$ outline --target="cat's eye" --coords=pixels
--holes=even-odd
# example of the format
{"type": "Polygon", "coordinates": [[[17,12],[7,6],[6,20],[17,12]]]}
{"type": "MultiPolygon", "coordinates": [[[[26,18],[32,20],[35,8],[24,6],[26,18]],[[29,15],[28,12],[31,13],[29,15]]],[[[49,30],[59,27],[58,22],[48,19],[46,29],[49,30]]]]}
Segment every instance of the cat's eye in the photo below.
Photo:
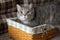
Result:
{"type": "Polygon", "coordinates": [[[23,13],[22,10],[21,13],[23,13]]]}
{"type": "Polygon", "coordinates": [[[29,13],[29,11],[26,12],[29,13]]]}

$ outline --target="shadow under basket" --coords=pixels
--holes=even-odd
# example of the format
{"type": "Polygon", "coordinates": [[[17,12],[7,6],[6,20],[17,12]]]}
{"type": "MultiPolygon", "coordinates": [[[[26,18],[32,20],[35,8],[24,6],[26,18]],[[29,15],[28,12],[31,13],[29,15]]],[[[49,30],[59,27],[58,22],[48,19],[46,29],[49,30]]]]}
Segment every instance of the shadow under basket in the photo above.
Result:
{"type": "Polygon", "coordinates": [[[25,25],[17,21],[17,18],[9,18],[11,19],[7,19],[8,29],[8,31],[9,37],[14,39],[15,40],[48,40],[55,36],[57,31],[57,30],[54,26],[47,24],[40,25],[33,27],[25,25]]]}

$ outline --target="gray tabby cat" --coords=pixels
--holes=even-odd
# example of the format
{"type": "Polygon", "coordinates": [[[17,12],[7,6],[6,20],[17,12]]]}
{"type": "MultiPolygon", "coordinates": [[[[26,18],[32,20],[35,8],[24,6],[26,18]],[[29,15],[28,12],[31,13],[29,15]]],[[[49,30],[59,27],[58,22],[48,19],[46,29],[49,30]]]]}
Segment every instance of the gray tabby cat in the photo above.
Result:
{"type": "Polygon", "coordinates": [[[56,7],[55,4],[49,3],[51,4],[48,3],[42,6],[37,6],[36,8],[36,12],[40,19],[40,24],[45,24],[43,23],[49,24],[53,22],[55,11],[56,13],[55,9],[56,11],[56,7]]]}
{"type": "Polygon", "coordinates": [[[17,16],[19,20],[21,21],[22,23],[29,25],[29,26],[35,26],[35,25],[38,25],[38,22],[36,20],[33,20],[34,17],[34,8],[32,7],[32,4],[29,4],[29,5],[23,5],[21,6],[17,4],[17,16]],[[32,20],[33,20],[33,21],[32,20]]]}
{"type": "Polygon", "coordinates": [[[37,25],[37,24],[56,24],[59,21],[60,24],[60,20],[59,19],[60,17],[58,19],[56,17],[58,17],[58,16],[56,16],[58,14],[60,16],[60,10],[59,13],[56,11],[59,10],[60,8],[59,8],[60,6],[58,6],[58,4],[56,2],[47,3],[41,6],[41,5],[36,5],[35,9],[32,8],[32,4],[26,6],[26,5],[21,7],[20,5],[17,5],[17,10],[18,10],[17,15],[19,20],[20,19],[24,24],[28,24],[28,25],[37,25]],[[36,17],[35,20],[31,21],[34,18],[34,14],[35,14],[34,11],[35,10],[36,13],[36,17]],[[24,13],[24,14],[26,14],[27,17],[25,18],[25,17],[21,16],[24,13]],[[23,13],[21,11],[23,11],[23,13]],[[28,12],[28,11],[30,11],[28,12]],[[56,16],[56,17],[55,16],[56,16]],[[57,20],[58,20],[58,21],[57,20]]]}
{"type": "Polygon", "coordinates": [[[60,14],[60,3],[58,6],[58,2],[59,4],[60,2],[59,2],[53,1],[55,2],[49,2],[51,3],[48,2],[45,4],[41,6],[42,5],[37,5],[36,8],[36,12],[40,19],[39,23],[40,21],[40,24],[49,24],[56,25],[54,24],[60,23],[60,19],[59,20],[60,16],[59,18],[60,14]],[[58,21],[59,21],[59,22],[58,22],[58,21]]]}

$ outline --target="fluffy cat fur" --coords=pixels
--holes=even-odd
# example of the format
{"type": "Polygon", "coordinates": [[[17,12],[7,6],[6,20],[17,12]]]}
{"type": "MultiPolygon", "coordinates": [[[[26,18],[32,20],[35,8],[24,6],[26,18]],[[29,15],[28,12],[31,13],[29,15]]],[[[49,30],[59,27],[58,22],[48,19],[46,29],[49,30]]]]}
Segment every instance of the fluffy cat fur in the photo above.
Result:
{"type": "MultiPolygon", "coordinates": [[[[37,5],[34,8],[35,11],[33,12],[35,14],[36,13],[36,16],[34,22],[32,23],[32,20],[31,23],[30,22],[29,20],[27,24],[30,24],[31,25],[31,23],[34,24],[34,23],[37,23],[35,25],[39,23],[39,24],[60,24],[60,20],[59,19],[60,18],[60,11],[59,10],[60,10],[60,2],[59,1],[58,2],[51,2],[51,3],[47,3],[41,6],[41,5],[37,5]],[[34,12],[35,12],[35,13],[34,12]]],[[[17,11],[17,14],[19,15],[17,11]]],[[[34,15],[32,17],[34,17],[34,15]]],[[[19,17],[18,18],[19,18],[19,17]]]]}
{"type": "Polygon", "coordinates": [[[56,25],[60,25],[60,1],[54,1],[49,3],[48,1],[46,4],[42,5],[36,5],[35,9],[36,7],[35,11],[36,9],[37,18],[37,20],[39,16],[39,18],[40,22],[39,20],[40,24],[49,24],[56,25]]]}
{"type": "Polygon", "coordinates": [[[35,20],[33,20],[35,14],[34,11],[34,7],[33,9],[32,4],[26,5],[27,4],[23,5],[22,6],[17,4],[17,16],[20,21],[25,24],[30,25],[28,26],[38,25],[38,22],[35,20]]]}

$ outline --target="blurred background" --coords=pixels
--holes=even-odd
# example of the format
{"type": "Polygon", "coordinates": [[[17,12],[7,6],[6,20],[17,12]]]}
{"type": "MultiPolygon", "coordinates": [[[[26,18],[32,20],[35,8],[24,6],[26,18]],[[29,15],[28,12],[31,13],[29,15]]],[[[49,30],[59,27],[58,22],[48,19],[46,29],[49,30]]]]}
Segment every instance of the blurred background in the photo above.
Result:
{"type": "MultiPolygon", "coordinates": [[[[8,28],[6,20],[6,18],[12,18],[16,17],[16,12],[17,12],[16,8],[16,4],[23,5],[24,4],[28,4],[32,3],[35,10],[36,14],[39,13],[41,13],[37,16],[40,17],[40,23],[42,24],[46,24],[44,23],[54,25],[56,28],[57,26],[59,30],[60,28],[60,0],[0,0],[0,35],[8,32],[8,28]],[[39,8],[40,9],[37,8],[38,6],[39,8]]],[[[56,39],[55,38],[55,40],[56,40],[56,39]]]]}

